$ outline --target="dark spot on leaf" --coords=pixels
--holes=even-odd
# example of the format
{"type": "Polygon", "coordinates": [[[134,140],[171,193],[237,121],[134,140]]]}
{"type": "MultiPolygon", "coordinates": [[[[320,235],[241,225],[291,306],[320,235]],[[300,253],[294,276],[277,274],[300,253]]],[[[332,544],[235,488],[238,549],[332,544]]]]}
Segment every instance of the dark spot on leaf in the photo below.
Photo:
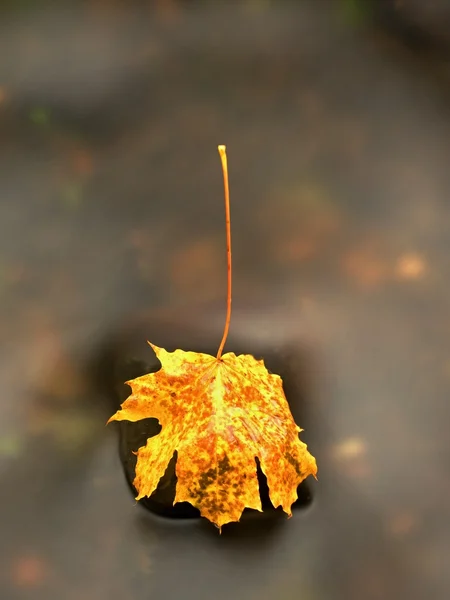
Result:
{"type": "Polygon", "coordinates": [[[287,461],[288,462],[293,466],[297,474],[300,476],[302,475],[298,462],[295,459],[289,452],[286,452],[285,457],[287,461]]]}
{"type": "Polygon", "coordinates": [[[201,490],[204,490],[208,488],[214,481],[216,477],[216,474],[215,469],[211,468],[210,469],[202,474],[199,479],[199,486],[201,490]]]}
{"type": "Polygon", "coordinates": [[[231,469],[231,463],[229,460],[227,455],[225,455],[218,463],[218,475],[221,476],[231,469]]]}

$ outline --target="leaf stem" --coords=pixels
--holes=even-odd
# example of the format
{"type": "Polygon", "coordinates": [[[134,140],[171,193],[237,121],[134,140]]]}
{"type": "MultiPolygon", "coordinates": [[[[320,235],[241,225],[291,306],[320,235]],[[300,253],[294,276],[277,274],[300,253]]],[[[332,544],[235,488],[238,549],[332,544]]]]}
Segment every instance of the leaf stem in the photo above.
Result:
{"type": "Polygon", "coordinates": [[[226,225],[227,258],[227,309],[226,320],[222,340],[217,355],[217,360],[221,360],[222,353],[228,334],[231,314],[232,290],[232,266],[231,243],[230,209],[229,194],[228,169],[227,163],[226,146],[219,144],[218,149],[221,161],[223,174],[225,203],[226,225]]]}

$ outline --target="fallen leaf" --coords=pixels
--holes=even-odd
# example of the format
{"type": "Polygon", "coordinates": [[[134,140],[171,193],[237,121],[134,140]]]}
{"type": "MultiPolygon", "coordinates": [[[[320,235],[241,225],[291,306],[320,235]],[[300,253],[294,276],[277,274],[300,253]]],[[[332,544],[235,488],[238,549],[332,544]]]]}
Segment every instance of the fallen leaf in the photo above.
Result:
{"type": "Polygon", "coordinates": [[[257,476],[256,457],[268,482],[270,499],[274,507],[281,507],[290,517],[292,504],[297,500],[297,486],[309,475],[317,475],[316,461],[298,435],[301,430],[294,421],[284,394],[281,377],[268,372],[263,362],[250,355],[225,354],[219,359],[209,355],[179,349],[171,353],[150,343],[163,367],[158,372],[142,376],[128,382],[133,392],[120,409],[108,422],[125,420],[133,422],[152,417],[157,418],[162,427],[161,433],[147,440],[147,445],[139,448],[134,485],[138,493],[137,500],[154,493],[173,455],[177,453],[176,471],[177,481],[174,503],[187,501],[199,509],[201,514],[220,528],[226,523],[239,520],[245,507],[262,511],[257,476]]]}
{"type": "Polygon", "coordinates": [[[227,311],[223,336],[216,357],[205,354],[176,350],[172,353],[151,344],[162,367],[157,373],[148,374],[128,382],[133,392],[110,420],[137,421],[148,418],[157,418],[162,428],[159,434],[151,438],[137,452],[136,476],[133,483],[138,492],[137,500],[152,495],[175,455],[177,480],[174,503],[189,502],[220,529],[226,523],[239,520],[245,507],[262,511],[257,474],[257,460],[267,479],[270,500],[276,508],[280,506],[290,517],[292,505],[297,498],[297,487],[309,474],[316,475],[316,462],[298,436],[300,429],[293,420],[283,390],[281,378],[268,372],[263,362],[249,355],[222,354],[230,325],[232,268],[229,190],[226,146],[219,145],[224,184],[227,255],[227,311]]]}

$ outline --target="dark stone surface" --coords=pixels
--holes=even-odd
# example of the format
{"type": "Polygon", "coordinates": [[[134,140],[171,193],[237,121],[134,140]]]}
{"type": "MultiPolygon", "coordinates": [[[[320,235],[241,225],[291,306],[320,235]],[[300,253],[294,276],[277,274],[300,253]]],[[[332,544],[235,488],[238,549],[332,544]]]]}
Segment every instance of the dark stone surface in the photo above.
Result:
{"type": "Polygon", "coordinates": [[[82,2],[3,3],[0,24],[0,452],[0,585],[2,600],[118,599],[163,598],[290,600],[415,600],[449,597],[450,503],[449,471],[450,307],[450,173],[449,82],[443,41],[440,50],[422,51],[357,3],[285,2],[188,3],[94,0],[82,2]],[[233,230],[234,288],[231,336],[226,348],[280,355],[303,389],[301,415],[290,390],[293,412],[319,465],[319,481],[309,483],[313,502],[290,519],[253,519],[224,528],[222,536],[203,519],[164,519],[136,505],[125,482],[114,427],[104,425],[112,411],[110,388],[117,356],[147,356],[147,341],[189,349],[210,348],[220,341],[225,313],[226,266],[221,172],[216,145],[228,144],[233,230]]]}

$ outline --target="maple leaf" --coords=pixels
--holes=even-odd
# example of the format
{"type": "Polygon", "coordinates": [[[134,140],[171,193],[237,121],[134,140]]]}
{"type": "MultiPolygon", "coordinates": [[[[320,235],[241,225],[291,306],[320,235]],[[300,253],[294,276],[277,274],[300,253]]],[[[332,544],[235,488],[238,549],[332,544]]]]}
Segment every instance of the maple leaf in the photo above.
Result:
{"type": "Polygon", "coordinates": [[[295,423],[284,394],[281,378],[268,372],[263,362],[250,355],[222,354],[229,328],[231,311],[231,234],[227,160],[225,145],[218,146],[224,178],[228,268],[227,313],[223,336],[216,356],[179,350],[171,353],[150,343],[162,365],[160,371],[128,381],[133,393],[109,421],[136,421],[152,417],[158,419],[163,429],[159,434],[147,440],[146,446],[139,448],[134,485],[138,492],[137,500],[154,493],[173,456],[177,453],[176,469],[177,483],[174,503],[189,502],[220,529],[226,523],[239,520],[245,507],[261,511],[256,458],[267,479],[270,500],[276,508],[280,506],[290,517],[292,505],[297,498],[297,486],[309,475],[317,476],[316,461],[298,435],[301,430],[295,423]]]}
{"type": "Polygon", "coordinates": [[[301,430],[295,423],[284,394],[281,377],[268,372],[263,361],[248,355],[225,354],[219,359],[210,355],[190,351],[176,350],[171,353],[150,343],[163,367],[158,372],[142,376],[128,382],[133,392],[110,421],[135,421],[152,417],[157,418],[162,427],[161,432],[148,440],[146,445],[138,450],[134,485],[138,492],[137,500],[153,494],[173,455],[177,451],[176,474],[177,478],[175,503],[187,501],[199,509],[201,514],[221,528],[225,523],[239,520],[245,507],[262,511],[257,476],[256,456],[267,479],[271,503],[291,516],[291,507],[297,498],[297,486],[309,475],[317,475],[316,461],[298,435],[301,430]]]}

